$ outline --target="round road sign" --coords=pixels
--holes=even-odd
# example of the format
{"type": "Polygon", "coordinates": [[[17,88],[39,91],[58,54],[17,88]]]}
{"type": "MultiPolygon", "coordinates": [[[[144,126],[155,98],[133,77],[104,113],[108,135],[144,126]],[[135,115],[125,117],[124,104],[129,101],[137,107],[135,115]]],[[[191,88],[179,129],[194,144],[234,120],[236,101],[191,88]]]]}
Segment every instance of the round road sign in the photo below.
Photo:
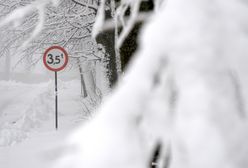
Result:
{"type": "Polygon", "coordinates": [[[64,69],[68,62],[68,55],[64,48],[63,48],[59,46],[53,46],[49,48],[45,51],[43,58],[43,62],[46,68],[52,71],[56,71],[56,72],[61,70],[64,69]]]}

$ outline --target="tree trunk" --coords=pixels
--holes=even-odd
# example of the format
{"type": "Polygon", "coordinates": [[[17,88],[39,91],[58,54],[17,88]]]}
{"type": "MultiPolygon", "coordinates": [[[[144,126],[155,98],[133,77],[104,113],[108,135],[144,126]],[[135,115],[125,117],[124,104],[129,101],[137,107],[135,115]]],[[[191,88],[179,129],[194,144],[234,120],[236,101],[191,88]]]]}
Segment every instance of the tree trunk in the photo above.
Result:
{"type": "Polygon", "coordinates": [[[87,97],[87,92],[85,83],[84,79],[83,72],[80,62],[79,58],[76,60],[78,61],[78,65],[80,74],[81,86],[81,94],[84,98],[87,97]]]}
{"type": "Polygon", "coordinates": [[[10,79],[10,75],[11,63],[11,58],[9,52],[8,50],[5,58],[5,80],[9,80],[10,79]]]}
{"type": "MultiPolygon", "coordinates": [[[[110,30],[99,33],[97,37],[96,36],[96,41],[104,46],[106,51],[105,57],[106,67],[106,72],[109,82],[109,86],[110,88],[113,87],[118,78],[117,65],[116,59],[115,40],[115,30],[113,29],[114,30],[110,30]]],[[[111,11],[109,9],[105,14],[107,19],[112,19],[111,11]]]]}
{"type": "Polygon", "coordinates": [[[109,87],[113,87],[115,83],[117,80],[117,73],[116,62],[115,47],[115,41],[114,30],[110,30],[110,31],[101,32],[97,37],[96,39],[97,43],[98,43],[102,44],[105,48],[106,52],[105,56],[107,76],[109,81],[109,87]]]}

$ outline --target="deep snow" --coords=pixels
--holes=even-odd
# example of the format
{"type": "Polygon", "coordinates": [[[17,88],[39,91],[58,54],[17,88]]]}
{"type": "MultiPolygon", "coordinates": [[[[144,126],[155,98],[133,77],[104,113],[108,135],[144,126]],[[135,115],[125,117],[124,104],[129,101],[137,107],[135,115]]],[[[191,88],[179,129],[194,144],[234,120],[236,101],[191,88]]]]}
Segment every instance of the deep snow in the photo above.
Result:
{"type": "Polygon", "coordinates": [[[87,101],[83,102],[80,96],[80,82],[76,80],[66,82],[59,80],[59,90],[58,94],[59,102],[59,128],[57,132],[55,129],[54,98],[54,81],[37,84],[27,84],[11,81],[0,81],[0,94],[1,92],[0,101],[0,168],[15,168],[48,167],[65,149],[62,148],[65,137],[76,127],[88,118],[90,117],[88,113],[84,113],[82,109],[86,106],[90,107],[87,101]]]}

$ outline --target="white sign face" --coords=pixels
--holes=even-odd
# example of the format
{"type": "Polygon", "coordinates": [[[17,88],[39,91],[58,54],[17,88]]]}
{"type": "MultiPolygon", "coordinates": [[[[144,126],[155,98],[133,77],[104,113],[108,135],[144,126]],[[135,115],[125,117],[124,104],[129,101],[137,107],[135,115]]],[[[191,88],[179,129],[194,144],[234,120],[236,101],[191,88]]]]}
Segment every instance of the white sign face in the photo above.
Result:
{"type": "Polygon", "coordinates": [[[43,62],[47,69],[51,70],[52,71],[59,71],[63,69],[64,69],[68,62],[68,55],[66,51],[61,47],[57,46],[53,46],[49,48],[45,51],[45,53],[43,57],[43,62]]]}

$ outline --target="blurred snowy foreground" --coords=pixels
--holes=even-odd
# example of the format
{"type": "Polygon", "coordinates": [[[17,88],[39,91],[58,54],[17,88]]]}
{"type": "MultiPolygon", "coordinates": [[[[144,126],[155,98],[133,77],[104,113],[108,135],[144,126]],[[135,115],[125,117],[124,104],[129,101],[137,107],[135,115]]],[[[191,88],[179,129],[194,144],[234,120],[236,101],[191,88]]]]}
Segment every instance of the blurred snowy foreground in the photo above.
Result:
{"type": "Polygon", "coordinates": [[[243,0],[170,0],[164,4],[152,18],[141,35],[141,47],[125,76],[119,84],[113,95],[103,105],[94,119],[87,125],[78,130],[71,138],[68,147],[75,149],[66,155],[58,167],[73,168],[145,168],[149,166],[155,146],[160,143],[162,147],[158,161],[159,167],[182,168],[248,168],[248,125],[247,114],[248,94],[248,56],[248,21],[248,3],[243,0]]]}
{"type": "MultiPolygon", "coordinates": [[[[157,163],[160,168],[248,168],[248,162],[248,125],[247,114],[248,94],[248,68],[247,64],[248,60],[248,23],[248,3],[244,0],[170,0],[165,4],[161,5],[160,9],[150,20],[141,36],[141,45],[140,50],[114,92],[102,105],[94,119],[74,133],[63,147],[55,151],[63,155],[54,168],[148,168],[156,145],[162,145],[157,163]]],[[[11,163],[4,163],[2,158],[8,157],[8,149],[1,148],[0,167],[11,163]]],[[[10,155],[15,157],[14,153],[26,150],[24,146],[9,148],[14,150],[10,155]]],[[[44,159],[51,160],[51,153],[47,153],[44,159]]],[[[31,147],[37,142],[35,138],[30,140],[31,147]]],[[[38,139],[42,138],[40,132],[38,136],[33,136],[38,139]]],[[[49,141],[54,138],[50,137],[43,142],[49,141]]],[[[43,143],[39,143],[38,148],[42,148],[43,143]]]]}

